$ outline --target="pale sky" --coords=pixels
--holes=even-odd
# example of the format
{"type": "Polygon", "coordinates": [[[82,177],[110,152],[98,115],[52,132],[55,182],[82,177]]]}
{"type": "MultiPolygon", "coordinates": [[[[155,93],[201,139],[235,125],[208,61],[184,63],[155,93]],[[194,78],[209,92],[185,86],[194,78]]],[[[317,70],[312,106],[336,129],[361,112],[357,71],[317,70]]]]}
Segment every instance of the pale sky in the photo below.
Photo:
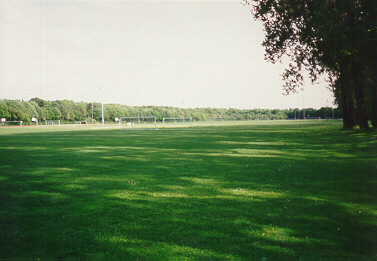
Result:
{"type": "Polygon", "coordinates": [[[264,108],[279,108],[308,107],[317,108],[332,104],[333,98],[325,82],[312,86],[308,79],[305,87],[305,91],[295,95],[283,96],[281,73],[287,64],[272,64],[264,61],[264,50],[261,44],[264,38],[262,24],[253,20],[248,8],[241,5],[240,1],[35,1],[13,1],[0,1],[0,99],[21,99],[28,100],[36,96],[46,100],[67,99],[77,101],[115,103],[130,105],[157,105],[185,107],[264,108]]]}

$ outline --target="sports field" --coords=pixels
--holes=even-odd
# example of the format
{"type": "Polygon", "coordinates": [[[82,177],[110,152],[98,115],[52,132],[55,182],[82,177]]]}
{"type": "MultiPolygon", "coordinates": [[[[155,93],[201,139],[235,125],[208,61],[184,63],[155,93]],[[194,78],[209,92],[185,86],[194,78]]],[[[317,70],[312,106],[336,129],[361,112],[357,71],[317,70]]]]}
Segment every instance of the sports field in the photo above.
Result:
{"type": "Polygon", "coordinates": [[[297,259],[336,259],[371,260],[377,258],[377,132],[341,131],[341,124],[307,123],[256,123],[161,128],[157,130],[127,131],[115,129],[57,128],[0,128],[0,259],[39,259],[125,260],[214,259],[244,260],[297,259]]]}

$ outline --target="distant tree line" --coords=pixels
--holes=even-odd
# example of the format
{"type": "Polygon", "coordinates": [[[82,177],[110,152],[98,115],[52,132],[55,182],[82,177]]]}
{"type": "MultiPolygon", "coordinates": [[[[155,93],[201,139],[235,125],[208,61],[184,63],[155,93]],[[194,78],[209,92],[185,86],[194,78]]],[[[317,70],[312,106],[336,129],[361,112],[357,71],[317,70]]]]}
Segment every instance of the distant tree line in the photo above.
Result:
{"type": "MultiPolygon", "coordinates": [[[[131,106],[115,104],[104,104],[104,115],[105,121],[114,121],[117,117],[156,116],[158,121],[162,121],[163,117],[191,117],[196,121],[202,121],[209,120],[213,117],[233,117],[237,120],[279,120],[291,118],[302,119],[304,114],[303,110],[295,109],[280,110],[258,109],[250,109],[244,110],[240,109],[212,108],[182,108],[163,106],[131,106]]],[[[22,121],[26,124],[30,124],[32,118],[37,118],[40,123],[46,120],[59,120],[67,122],[74,122],[87,120],[90,124],[92,119],[92,113],[94,121],[101,121],[102,117],[102,108],[101,103],[75,102],[70,100],[64,100],[48,101],[38,98],[34,98],[28,101],[12,100],[0,100],[0,118],[5,118],[9,121],[22,121]]],[[[318,110],[310,108],[305,109],[305,117],[311,117],[332,118],[333,114],[335,118],[341,118],[341,110],[324,107],[318,110]]]]}

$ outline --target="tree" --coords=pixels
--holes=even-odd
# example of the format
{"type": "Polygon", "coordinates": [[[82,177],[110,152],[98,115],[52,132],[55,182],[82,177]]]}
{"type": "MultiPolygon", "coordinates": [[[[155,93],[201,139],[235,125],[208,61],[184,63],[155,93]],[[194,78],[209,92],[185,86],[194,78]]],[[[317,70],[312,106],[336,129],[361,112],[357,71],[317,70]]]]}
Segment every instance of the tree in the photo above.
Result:
{"type": "Polygon", "coordinates": [[[34,116],[39,119],[37,120],[42,120],[42,119],[44,116],[43,112],[44,113],[43,109],[39,106],[37,102],[30,100],[29,102],[32,107],[33,105],[33,107],[36,112],[36,115],[38,116],[34,116]]]}
{"type": "MultiPolygon", "coordinates": [[[[376,0],[345,1],[339,0],[247,0],[244,2],[252,7],[253,16],[263,22],[266,36],[263,45],[266,51],[265,58],[272,62],[278,61],[285,55],[289,57],[291,61],[283,76],[285,83],[284,89],[287,93],[294,92],[302,85],[304,77],[302,73],[304,69],[308,70],[311,80],[316,81],[321,74],[327,73],[330,81],[335,82],[333,87],[342,89],[338,92],[342,97],[341,105],[343,110],[344,127],[348,128],[354,125],[352,121],[353,107],[353,96],[356,104],[356,120],[361,129],[369,129],[366,114],[366,106],[364,94],[366,85],[361,73],[372,69],[376,59],[376,0]]],[[[374,116],[377,111],[373,111],[374,116]]]]}
{"type": "MultiPolygon", "coordinates": [[[[93,103],[93,109],[94,119],[101,122],[102,120],[102,104],[100,103],[93,103]]],[[[104,118],[107,119],[109,118],[109,113],[107,109],[106,110],[106,105],[104,105],[104,118]]],[[[91,111],[91,106],[90,108],[90,113],[91,111]]]]}
{"type": "Polygon", "coordinates": [[[44,112],[43,115],[43,120],[60,120],[62,116],[62,114],[59,108],[60,107],[60,103],[56,101],[52,102],[46,102],[45,106],[42,108],[44,112]]]}
{"type": "Polygon", "coordinates": [[[82,102],[80,102],[76,104],[75,109],[76,113],[75,114],[75,121],[80,121],[87,118],[88,117],[87,104],[82,102]]]}
{"type": "Polygon", "coordinates": [[[25,117],[26,115],[25,123],[30,123],[32,118],[38,118],[39,116],[39,115],[34,105],[29,102],[22,102],[24,109],[25,117]]]}
{"type": "Polygon", "coordinates": [[[39,107],[43,107],[45,105],[46,101],[44,101],[44,100],[37,97],[30,99],[30,102],[33,101],[37,103],[39,107]]]}
{"type": "Polygon", "coordinates": [[[27,123],[31,120],[25,112],[25,108],[20,100],[3,100],[5,101],[8,108],[9,118],[9,120],[14,121],[23,121],[27,123]]]}
{"type": "MultiPolygon", "coordinates": [[[[156,116],[159,122],[165,117],[183,117],[183,112],[185,117],[192,117],[193,120],[208,120],[212,117],[233,117],[239,120],[253,120],[280,119],[295,118],[295,113],[298,119],[303,112],[297,109],[283,110],[274,110],[258,109],[248,110],[216,108],[187,108],[183,110],[182,108],[162,106],[130,106],[115,104],[104,104],[104,114],[105,120],[114,121],[115,118],[126,117],[149,116],[156,116]]],[[[15,100],[0,100],[0,117],[4,117],[8,120],[24,121],[25,124],[29,124],[32,117],[37,117],[40,121],[49,120],[74,120],[78,121],[91,118],[91,103],[79,102],[75,102],[67,100],[55,101],[43,101],[43,106],[40,108],[36,101],[39,98],[34,98],[30,101],[26,102],[15,100]]],[[[321,108],[320,110],[310,109],[306,109],[307,116],[326,118],[330,115],[331,108],[321,108]]],[[[101,122],[102,114],[102,105],[99,103],[94,103],[94,118],[101,122]]],[[[336,118],[341,117],[337,108],[335,111],[336,118]]]]}
{"type": "Polygon", "coordinates": [[[76,112],[75,107],[75,102],[67,100],[63,100],[59,102],[61,103],[60,104],[59,108],[60,110],[62,115],[62,119],[70,121],[75,119],[76,115],[75,116],[76,112]]]}
{"type": "Polygon", "coordinates": [[[0,118],[7,118],[11,115],[9,113],[7,104],[4,102],[6,101],[0,100],[0,118]]]}

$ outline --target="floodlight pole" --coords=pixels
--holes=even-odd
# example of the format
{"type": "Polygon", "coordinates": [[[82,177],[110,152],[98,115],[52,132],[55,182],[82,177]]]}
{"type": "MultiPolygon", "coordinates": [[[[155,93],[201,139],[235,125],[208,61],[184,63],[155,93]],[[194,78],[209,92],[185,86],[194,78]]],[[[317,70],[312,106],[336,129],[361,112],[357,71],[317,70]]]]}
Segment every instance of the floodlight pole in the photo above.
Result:
{"type": "MultiPolygon", "coordinates": [[[[102,127],[104,127],[104,113],[103,106],[103,102],[101,102],[102,106],[102,127]]],[[[99,88],[102,95],[102,86],[100,86],[100,88],[99,88]]]]}
{"type": "Polygon", "coordinates": [[[185,122],[184,117],[185,117],[184,108],[184,101],[182,102],[183,108],[182,106],[183,118],[183,124],[185,122]]]}
{"type": "Polygon", "coordinates": [[[302,95],[303,99],[303,120],[305,120],[305,106],[304,95],[302,95]]]}
{"type": "Polygon", "coordinates": [[[93,102],[91,103],[92,115],[92,125],[93,123],[93,102]]]}
{"type": "Polygon", "coordinates": [[[102,104],[102,125],[104,128],[104,116],[103,103],[102,104]]]}

